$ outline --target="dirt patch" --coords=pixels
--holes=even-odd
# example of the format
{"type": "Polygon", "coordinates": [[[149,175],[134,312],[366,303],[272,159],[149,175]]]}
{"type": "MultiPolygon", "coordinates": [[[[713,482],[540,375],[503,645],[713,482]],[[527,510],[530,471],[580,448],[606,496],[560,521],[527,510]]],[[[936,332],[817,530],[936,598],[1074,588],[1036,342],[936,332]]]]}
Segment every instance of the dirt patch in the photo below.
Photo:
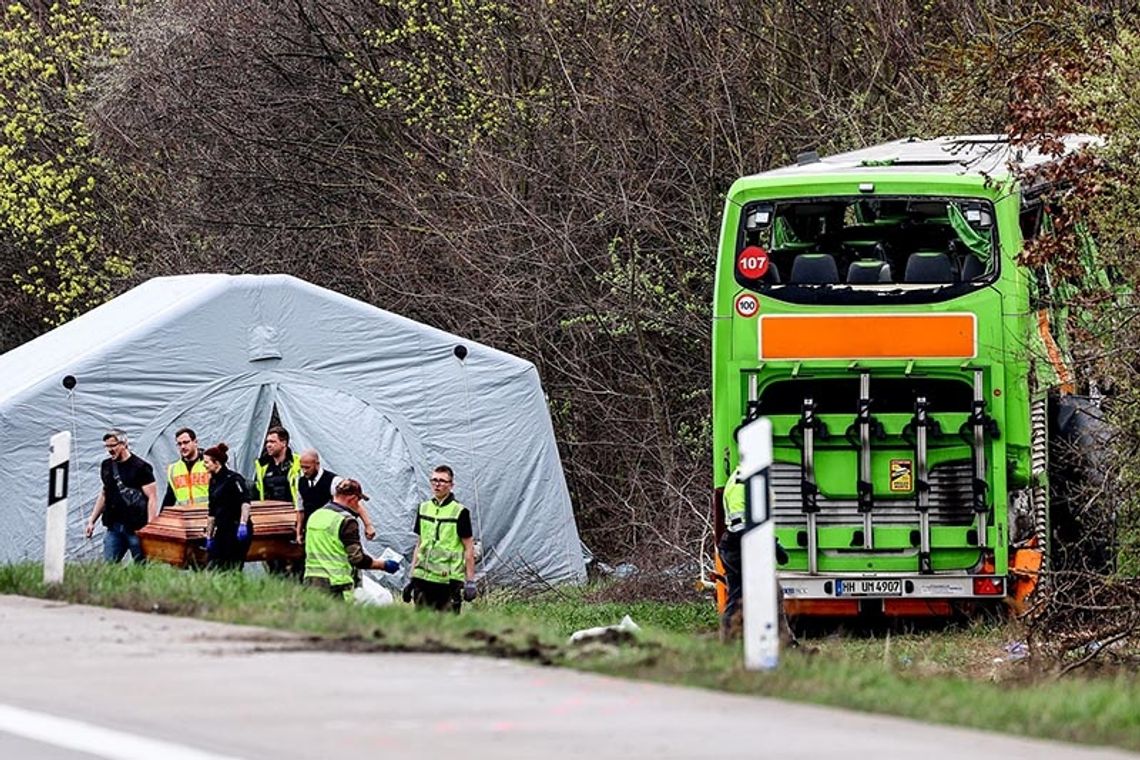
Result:
{"type": "Polygon", "coordinates": [[[544,665],[552,665],[562,658],[563,653],[560,647],[544,643],[536,635],[530,635],[521,641],[514,641],[502,635],[482,630],[471,631],[464,635],[462,643],[454,643],[431,637],[414,642],[399,642],[387,641],[384,633],[376,628],[369,637],[354,635],[331,637],[312,635],[303,637],[276,647],[265,647],[263,651],[324,651],[348,653],[386,653],[401,652],[443,654],[468,654],[481,655],[504,659],[517,659],[544,665]]]}
{"type": "Polygon", "coordinates": [[[250,633],[217,635],[209,634],[204,634],[191,637],[194,641],[208,642],[262,644],[280,643],[285,644],[294,643],[301,635],[285,631],[277,632],[269,630],[259,630],[250,633]]]}

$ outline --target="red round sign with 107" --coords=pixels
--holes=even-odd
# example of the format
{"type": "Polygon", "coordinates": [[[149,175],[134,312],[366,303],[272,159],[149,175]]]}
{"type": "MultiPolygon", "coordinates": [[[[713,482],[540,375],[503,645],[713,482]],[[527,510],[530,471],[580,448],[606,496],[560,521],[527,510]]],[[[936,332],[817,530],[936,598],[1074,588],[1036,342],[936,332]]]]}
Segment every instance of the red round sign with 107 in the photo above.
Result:
{"type": "Polygon", "coordinates": [[[769,267],[769,256],[766,250],[758,246],[747,246],[738,254],[737,269],[740,275],[747,279],[759,279],[765,275],[769,267]]]}

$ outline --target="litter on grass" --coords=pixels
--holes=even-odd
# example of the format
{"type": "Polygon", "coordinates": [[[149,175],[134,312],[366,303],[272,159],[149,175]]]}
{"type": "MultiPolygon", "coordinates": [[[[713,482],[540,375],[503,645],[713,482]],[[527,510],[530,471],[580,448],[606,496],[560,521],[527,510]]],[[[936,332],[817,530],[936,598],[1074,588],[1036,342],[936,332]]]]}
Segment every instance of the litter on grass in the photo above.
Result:
{"type": "Polygon", "coordinates": [[[576,644],[599,641],[607,643],[619,643],[625,641],[632,640],[641,628],[626,614],[618,625],[593,627],[576,631],[570,636],[569,643],[576,644]]]}

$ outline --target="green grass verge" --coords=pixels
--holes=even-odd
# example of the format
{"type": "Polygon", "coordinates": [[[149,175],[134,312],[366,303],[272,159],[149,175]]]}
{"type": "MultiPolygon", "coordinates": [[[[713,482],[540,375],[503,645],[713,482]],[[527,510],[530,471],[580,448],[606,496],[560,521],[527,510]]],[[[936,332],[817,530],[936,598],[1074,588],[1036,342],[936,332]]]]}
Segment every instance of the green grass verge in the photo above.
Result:
{"type": "Polygon", "coordinates": [[[813,653],[786,650],[775,673],[755,673],[743,670],[739,644],[720,644],[711,603],[588,603],[582,590],[571,589],[524,601],[495,594],[468,607],[461,616],[418,613],[401,603],[385,608],[355,607],[281,579],[254,575],[181,572],[165,566],[68,565],[65,583],[45,588],[39,565],[0,566],[0,592],[290,630],[310,635],[302,645],[339,650],[459,652],[508,657],[619,676],[783,698],[1036,737],[1140,749],[1140,679],[1130,673],[1057,679],[1035,670],[1031,661],[1008,662],[1003,646],[1019,634],[1013,625],[979,624],[960,629],[903,635],[837,635],[808,642],[813,653]],[[567,637],[575,629],[615,623],[628,613],[644,630],[634,643],[569,647],[567,637]]]}

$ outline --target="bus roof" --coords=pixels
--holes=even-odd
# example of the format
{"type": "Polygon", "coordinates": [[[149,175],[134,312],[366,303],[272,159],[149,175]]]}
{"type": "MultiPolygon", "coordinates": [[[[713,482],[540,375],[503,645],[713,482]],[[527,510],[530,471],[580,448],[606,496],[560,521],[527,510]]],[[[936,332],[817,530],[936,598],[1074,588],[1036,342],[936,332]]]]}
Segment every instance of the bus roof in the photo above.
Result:
{"type": "MultiPolygon", "coordinates": [[[[872,172],[879,175],[926,173],[948,175],[973,175],[980,178],[1009,179],[1011,165],[1028,168],[1054,161],[1056,157],[1025,146],[1012,145],[1006,135],[962,135],[923,140],[912,137],[850,152],[819,158],[812,154],[803,155],[797,164],[743,177],[745,181],[767,179],[801,177],[809,179],[823,175],[855,178],[872,172]]],[[[1101,144],[1101,139],[1093,135],[1075,134],[1061,137],[1065,155],[1088,145],[1101,144]]]]}

